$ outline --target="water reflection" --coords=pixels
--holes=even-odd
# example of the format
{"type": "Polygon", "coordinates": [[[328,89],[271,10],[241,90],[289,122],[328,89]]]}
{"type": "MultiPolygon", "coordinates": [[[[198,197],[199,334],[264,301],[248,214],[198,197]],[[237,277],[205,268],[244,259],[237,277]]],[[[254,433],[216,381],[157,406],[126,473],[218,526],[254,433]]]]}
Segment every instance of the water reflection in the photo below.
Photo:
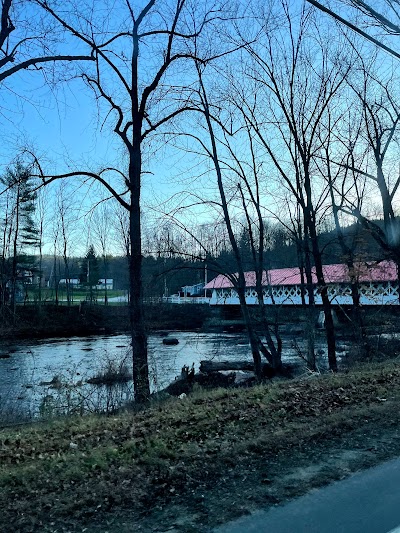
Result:
{"type": "MultiPolygon", "coordinates": [[[[50,412],[56,408],[55,402],[69,409],[78,398],[87,410],[93,410],[100,405],[106,408],[112,407],[115,402],[122,402],[132,397],[131,384],[122,385],[111,393],[110,388],[85,384],[86,380],[101,372],[109,361],[125,361],[131,370],[130,347],[130,338],[126,335],[115,336],[95,336],[91,337],[22,342],[17,345],[11,343],[2,345],[1,353],[11,355],[6,359],[0,359],[0,417],[7,411],[13,418],[13,413],[25,412],[30,415],[36,415],[43,411],[50,412]],[[55,387],[56,379],[69,387],[55,387]]],[[[173,336],[179,340],[179,344],[172,346],[163,345],[161,334],[154,334],[149,337],[149,366],[152,391],[161,390],[179,375],[183,365],[194,366],[198,370],[200,361],[204,359],[223,360],[239,360],[251,358],[251,352],[247,341],[243,335],[184,332],[174,332],[173,336]]],[[[295,356],[288,343],[286,351],[286,360],[295,356]]]]}

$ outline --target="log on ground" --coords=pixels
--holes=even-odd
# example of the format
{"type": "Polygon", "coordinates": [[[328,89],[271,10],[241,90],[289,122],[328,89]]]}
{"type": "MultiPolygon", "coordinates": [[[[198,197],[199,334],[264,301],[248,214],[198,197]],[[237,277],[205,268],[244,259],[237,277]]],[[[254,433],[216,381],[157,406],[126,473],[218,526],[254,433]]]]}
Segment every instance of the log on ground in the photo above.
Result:
{"type": "Polygon", "coordinates": [[[246,361],[220,361],[202,360],[200,363],[200,372],[204,373],[208,373],[220,371],[239,370],[250,371],[254,371],[254,363],[248,360],[246,361]]]}

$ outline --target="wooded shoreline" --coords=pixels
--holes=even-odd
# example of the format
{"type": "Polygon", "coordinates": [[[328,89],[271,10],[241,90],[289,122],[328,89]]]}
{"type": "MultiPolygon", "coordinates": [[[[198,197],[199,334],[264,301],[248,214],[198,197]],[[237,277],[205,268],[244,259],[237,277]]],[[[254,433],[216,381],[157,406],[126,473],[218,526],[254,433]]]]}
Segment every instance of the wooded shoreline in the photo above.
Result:
{"type": "MultiPolygon", "coordinates": [[[[124,333],[129,331],[129,317],[127,305],[115,306],[94,305],[90,306],[57,306],[52,304],[40,305],[42,306],[30,305],[18,307],[14,317],[9,309],[4,307],[0,323],[0,339],[19,339],[61,337],[124,333]]],[[[156,330],[194,330],[202,327],[210,313],[209,306],[190,306],[192,312],[188,313],[187,306],[174,306],[168,305],[162,306],[145,306],[146,317],[149,331],[156,330]]]]}
{"type": "MultiPolygon", "coordinates": [[[[29,304],[18,306],[14,316],[9,307],[0,308],[0,339],[28,339],[126,333],[129,331],[129,320],[128,307],[124,305],[105,306],[100,304],[84,306],[57,306],[53,304],[44,304],[40,305],[29,304]]],[[[189,304],[176,305],[172,304],[160,304],[156,305],[145,305],[145,314],[148,331],[163,330],[191,331],[196,330],[224,332],[242,332],[245,328],[239,313],[235,313],[234,309],[227,311],[205,305],[189,304]]],[[[373,308],[364,310],[365,322],[369,333],[396,333],[400,307],[391,306],[390,308],[373,308]]],[[[296,307],[286,308],[270,309],[271,316],[276,312],[280,329],[284,333],[303,334],[305,326],[304,310],[296,307]]],[[[339,331],[346,331],[346,335],[350,334],[353,327],[351,310],[338,310],[339,322],[337,326],[339,331]]]]}

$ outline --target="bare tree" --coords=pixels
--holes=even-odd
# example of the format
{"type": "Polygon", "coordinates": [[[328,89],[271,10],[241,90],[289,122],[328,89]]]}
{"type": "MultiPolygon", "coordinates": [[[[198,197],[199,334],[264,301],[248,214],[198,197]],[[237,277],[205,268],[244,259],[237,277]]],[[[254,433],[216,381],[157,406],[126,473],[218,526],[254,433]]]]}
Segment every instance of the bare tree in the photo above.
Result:
{"type": "Polygon", "coordinates": [[[225,143],[233,163],[225,162],[225,166],[240,180],[237,185],[245,219],[243,229],[247,237],[251,259],[251,265],[255,275],[255,287],[257,295],[257,305],[260,315],[263,333],[266,339],[267,351],[260,342],[261,350],[267,358],[273,369],[279,370],[281,366],[282,344],[278,326],[278,315],[276,311],[274,297],[267,274],[265,258],[265,226],[261,196],[263,181],[261,166],[256,153],[256,144],[250,125],[247,121],[244,126],[245,137],[248,142],[248,155],[250,159],[246,162],[241,160],[229,142],[225,133],[225,143]],[[267,311],[264,301],[264,290],[267,290],[274,306],[275,316],[272,329],[267,316],[267,311]],[[271,329],[276,340],[272,339],[271,329]]]}
{"type": "Polygon", "coordinates": [[[337,121],[332,120],[332,115],[328,112],[326,133],[324,137],[320,171],[326,180],[328,187],[337,240],[341,249],[343,261],[346,264],[350,281],[351,295],[353,304],[352,313],[355,335],[358,341],[359,348],[363,354],[367,355],[368,347],[361,303],[361,295],[359,287],[359,267],[361,260],[359,253],[358,246],[361,224],[357,224],[354,231],[346,235],[341,220],[341,216],[345,210],[350,198],[354,198],[357,204],[357,211],[361,210],[365,189],[365,176],[362,180],[354,169],[354,164],[356,157],[355,144],[359,138],[362,119],[359,115],[357,106],[352,105],[348,111],[343,112],[337,121]],[[342,163],[337,164],[337,159],[342,152],[342,163]]]}
{"type": "Polygon", "coordinates": [[[42,301],[43,275],[43,255],[44,239],[46,223],[46,216],[48,213],[48,200],[47,189],[42,188],[37,191],[36,210],[36,224],[38,232],[38,250],[39,254],[38,271],[37,300],[40,304],[42,301]]]}
{"type": "Polygon", "coordinates": [[[216,20],[220,26],[226,17],[216,5],[209,6],[205,3],[189,5],[185,0],[178,0],[174,3],[150,0],[140,10],[130,1],[115,2],[108,6],[110,10],[92,11],[84,5],[77,8],[73,2],[66,2],[59,11],[46,1],[35,1],[66,30],[88,48],[95,59],[94,69],[85,71],[82,77],[108,111],[107,120],[114,122],[112,128],[124,147],[127,160],[127,173],[115,168],[105,168],[97,172],[77,171],[44,178],[46,183],[61,177],[83,176],[99,181],[129,213],[130,310],[135,398],[138,402],[147,400],[150,394],[148,373],[147,338],[143,313],[141,207],[141,185],[144,171],[143,152],[152,134],[159,131],[190,109],[190,68],[196,58],[203,62],[213,59],[209,48],[199,59],[192,44],[195,39],[199,42],[216,20]],[[183,85],[179,85],[177,75],[178,69],[185,70],[183,85]],[[118,190],[118,178],[124,187],[118,190]]]}
{"type": "Polygon", "coordinates": [[[57,307],[59,304],[59,286],[60,278],[58,274],[58,254],[59,232],[59,226],[57,222],[53,227],[52,243],[53,255],[52,266],[48,281],[49,287],[54,287],[54,302],[57,307]]]}
{"type": "Polygon", "coordinates": [[[120,252],[129,260],[130,250],[129,218],[129,213],[125,208],[118,203],[113,206],[112,215],[112,229],[114,238],[120,252]]]}
{"type": "MultiPolygon", "coordinates": [[[[322,253],[318,239],[319,212],[324,211],[329,193],[319,175],[315,160],[321,149],[320,131],[326,129],[327,111],[344,84],[349,66],[344,61],[345,69],[338,68],[338,64],[346,57],[340,54],[340,49],[329,49],[316,24],[310,17],[309,10],[303,7],[295,27],[292,23],[292,15],[286,2],[282,2],[282,12],[285,22],[277,32],[267,32],[260,45],[247,47],[253,59],[253,64],[247,67],[247,76],[251,81],[252,97],[238,90],[237,105],[251,125],[260,144],[264,148],[282,181],[301,211],[303,227],[303,246],[308,302],[311,307],[315,307],[312,263],[314,263],[315,273],[324,311],[329,365],[334,372],[337,368],[335,349],[335,331],[327,285],[324,279],[322,253]],[[312,47],[308,48],[307,35],[311,26],[314,36],[312,47]]],[[[312,353],[309,363],[312,367],[312,353]]]]}
{"type": "Polygon", "coordinates": [[[383,82],[368,69],[362,60],[362,79],[361,84],[352,83],[351,86],[358,98],[362,121],[362,128],[354,143],[360,152],[364,150],[365,156],[361,162],[355,161],[353,155],[354,149],[350,147],[348,161],[338,166],[357,175],[357,181],[365,180],[369,182],[369,186],[376,190],[376,197],[380,199],[383,222],[383,227],[372,220],[364,210],[359,193],[351,203],[348,198],[347,207],[351,213],[372,236],[381,248],[385,257],[396,262],[398,275],[400,274],[400,224],[397,214],[396,205],[400,183],[400,174],[398,169],[400,118],[400,105],[397,92],[397,81],[393,76],[383,82]]]}
{"type": "MultiPolygon", "coordinates": [[[[262,376],[261,353],[265,355],[274,370],[279,370],[281,366],[281,343],[278,335],[278,347],[274,343],[264,314],[263,320],[265,327],[266,342],[267,346],[264,346],[254,326],[246,299],[246,286],[245,269],[239,247],[229,207],[229,202],[223,176],[223,168],[224,164],[218,149],[218,138],[215,132],[215,123],[226,132],[223,124],[214,114],[210,103],[203,76],[204,67],[197,63],[197,67],[199,79],[199,91],[198,96],[200,101],[199,106],[204,116],[210,147],[208,147],[199,137],[198,139],[205,152],[211,159],[216,173],[217,184],[223,216],[227,231],[231,248],[235,261],[236,273],[228,275],[235,288],[238,295],[241,311],[246,327],[251,348],[255,372],[258,377],[262,376]]],[[[259,251],[261,255],[257,257],[256,245],[252,233],[251,237],[256,265],[262,268],[257,268],[257,290],[261,291],[258,295],[261,307],[263,306],[264,298],[262,293],[263,259],[263,244],[259,251]]],[[[252,199],[258,212],[257,217],[261,214],[257,191],[252,199]]],[[[239,175],[243,179],[247,189],[253,193],[243,171],[239,171],[239,175]]],[[[243,191],[240,184],[238,188],[243,202],[244,200],[243,191]]],[[[262,244],[264,240],[263,233],[260,229],[262,244]]],[[[248,211],[245,204],[245,213],[248,217],[248,211]]],[[[234,155],[234,151],[230,149],[230,156],[234,155]]],[[[251,227],[251,222],[247,217],[247,222],[251,227]]],[[[236,163],[240,162],[236,158],[236,163]]]]}
{"type": "Polygon", "coordinates": [[[311,4],[321,11],[331,16],[342,25],[348,28],[365,39],[394,57],[400,60],[400,53],[392,46],[386,45],[382,36],[382,28],[385,33],[387,38],[389,36],[396,37],[400,35],[400,17],[397,2],[390,0],[385,0],[378,6],[373,6],[369,3],[359,0],[339,1],[339,9],[334,10],[324,5],[317,0],[306,0],[311,4]],[[378,28],[376,36],[363,30],[358,16],[354,24],[349,20],[350,14],[348,8],[349,5],[353,7],[356,15],[360,14],[364,15],[364,22],[368,25],[370,30],[378,28]],[[345,9],[345,17],[340,16],[340,6],[345,9]]]}
{"type": "Polygon", "coordinates": [[[74,215],[74,205],[73,200],[67,190],[66,183],[62,181],[59,185],[57,193],[56,209],[59,240],[58,238],[59,254],[62,257],[64,274],[67,303],[69,307],[73,301],[73,286],[71,283],[71,278],[70,263],[71,251],[70,249],[74,231],[73,229],[76,224],[76,218],[74,215]]]}
{"type": "Polygon", "coordinates": [[[0,82],[19,72],[26,70],[41,70],[45,64],[52,64],[60,62],[85,61],[94,60],[90,54],[81,54],[73,55],[60,52],[62,38],[60,35],[61,27],[55,28],[44,10],[33,1],[16,2],[15,0],[2,0],[0,18],[0,82]],[[51,50],[52,43],[59,42],[55,50],[51,50]]]}
{"type": "Polygon", "coordinates": [[[99,243],[102,257],[104,281],[104,301],[105,305],[108,305],[108,290],[107,286],[109,254],[110,236],[111,226],[112,226],[111,222],[113,214],[113,210],[109,204],[105,202],[101,202],[100,204],[95,210],[91,219],[93,223],[93,232],[99,243]]]}

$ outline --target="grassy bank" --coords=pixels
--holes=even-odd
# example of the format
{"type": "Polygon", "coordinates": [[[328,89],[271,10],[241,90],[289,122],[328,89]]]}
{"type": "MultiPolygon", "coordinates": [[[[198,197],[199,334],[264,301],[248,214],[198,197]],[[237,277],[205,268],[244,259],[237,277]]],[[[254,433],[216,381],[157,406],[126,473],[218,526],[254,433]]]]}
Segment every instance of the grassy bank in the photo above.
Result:
{"type": "Polygon", "coordinates": [[[206,393],[200,390],[182,400],[172,399],[139,412],[132,412],[110,417],[94,417],[60,420],[48,424],[0,431],[0,531],[94,531],[160,531],[205,532],[218,523],[261,506],[284,501],[310,488],[347,475],[351,471],[400,453],[400,365],[394,361],[372,366],[364,366],[341,375],[329,375],[263,385],[248,389],[217,390],[206,393]]]}
{"type": "MultiPolygon", "coordinates": [[[[10,307],[0,308],[0,338],[34,338],[78,336],[119,333],[129,331],[129,315],[127,305],[105,305],[101,303],[90,305],[86,303],[82,305],[56,305],[49,303],[38,305],[34,304],[18,305],[14,316],[10,307]]],[[[164,303],[154,304],[146,303],[144,307],[146,323],[149,331],[156,330],[191,330],[202,329],[208,331],[244,331],[244,324],[240,317],[239,309],[222,309],[200,304],[184,304],[180,305],[164,303]]],[[[397,332],[400,309],[394,307],[389,310],[385,309],[365,309],[363,313],[368,334],[397,332]]],[[[281,308],[279,317],[281,334],[306,331],[306,318],[300,308],[281,308]]],[[[339,335],[352,336],[352,322],[343,314],[336,329],[339,335]]],[[[255,323],[260,319],[255,316],[255,323]]]]}
{"type": "MultiPolygon", "coordinates": [[[[121,333],[129,331],[129,320],[128,307],[124,305],[117,306],[89,305],[57,306],[53,304],[37,305],[30,304],[17,306],[16,315],[13,316],[10,308],[1,308],[0,325],[0,338],[31,338],[72,336],[121,333]]],[[[211,312],[209,306],[199,305],[182,305],[160,304],[158,305],[145,305],[145,316],[149,331],[162,329],[171,330],[192,330],[201,328],[206,318],[211,312]]]]}
{"type": "MultiPolygon", "coordinates": [[[[96,299],[100,300],[104,300],[105,296],[108,298],[124,297],[128,292],[123,290],[108,289],[107,291],[104,289],[93,289],[91,293],[89,289],[70,287],[70,300],[78,305],[82,301],[91,296],[96,299]]],[[[41,301],[49,303],[54,302],[55,298],[55,293],[54,289],[42,288],[40,297],[41,301]]],[[[27,291],[27,298],[29,302],[39,302],[39,293],[38,289],[32,289],[27,291]]],[[[59,302],[67,302],[67,293],[65,287],[58,290],[58,298],[59,302]]]]}

